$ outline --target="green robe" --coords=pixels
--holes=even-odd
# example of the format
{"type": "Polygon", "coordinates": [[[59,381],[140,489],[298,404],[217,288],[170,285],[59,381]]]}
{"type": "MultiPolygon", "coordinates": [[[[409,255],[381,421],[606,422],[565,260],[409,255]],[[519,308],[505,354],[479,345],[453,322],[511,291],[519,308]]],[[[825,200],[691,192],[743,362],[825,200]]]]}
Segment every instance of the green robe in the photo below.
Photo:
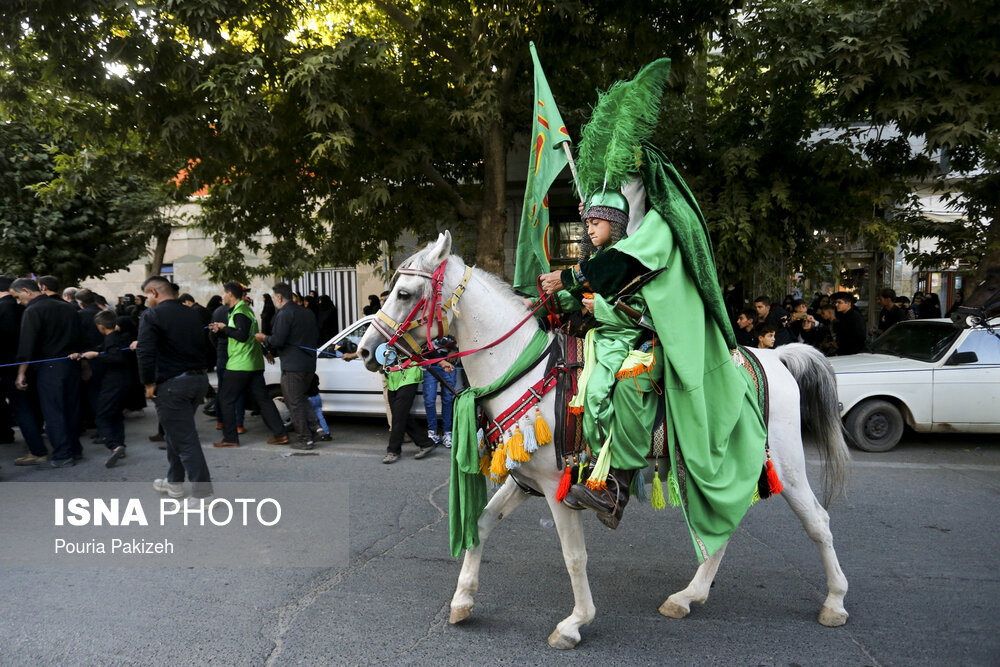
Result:
{"type": "MultiPolygon", "coordinates": [[[[672,474],[678,484],[684,513],[699,561],[712,555],[727,542],[748,509],[763,466],[766,429],[750,376],[732,363],[730,350],[735,348],[734,335],[724,309],[706,224],[695,200],[677,172],[656,149],[644,145],[642,175],[651,206],[637,232],[614,245],[614,251],[631,256],[649,270],[670,267],[640,290],[654,324],[659,345],[653,382],[659,374],[666,407],[667,438],[672,474]]],[[[646,403],[633,408],[642,414],[613,415],[617,402],[599,408],[600,421],[621,422],[610,427],[623,437],[612,439],[612,467],[640,467],[621,465],[648,451],[650,431],[639,432],[651,419],[646,403]],[[637,421],[636,438],[623,436],[637,421]]],[[[616,332],[607,315],[596,313],[600,326],[594,338],[598,356],[609,354],[612,359],[600,363],[605,376],[630,339],[623,330],[616,332]]],[[[614,396],[633,379],[620,380],[614,396]]],[[[597,369],[586,387],[589,396],[597,369]]],[[[585,401],[584,425],[590,422],[585,401]]],[[[586,277],[587,263],[581,263],[580,269],[586,277]]],[[[594,386],[595,393],[606,378],[594,386]]],[[[622,396],[639,394],[630,390],[622,396]]],[[[587,440],[593,449],[596,441],[587,440]]]]}

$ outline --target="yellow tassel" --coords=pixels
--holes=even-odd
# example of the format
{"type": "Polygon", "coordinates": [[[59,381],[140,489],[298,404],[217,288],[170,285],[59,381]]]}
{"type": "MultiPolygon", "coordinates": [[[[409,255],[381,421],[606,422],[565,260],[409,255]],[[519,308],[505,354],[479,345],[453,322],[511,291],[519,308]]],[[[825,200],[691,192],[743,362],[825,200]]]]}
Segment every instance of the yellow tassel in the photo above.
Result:
{"type": "Polygon", "coordinates": [[[530,456],[526,451],[524,447],[524,437],[519,427],[515,427],[515,432],[508,442],[508,452],[511,459],[518,462],[526,462],[530,460],[530,456]]]}
{"type": "Polygon", "coordinates": [[[503,443],[495,449],[493,453],[490,468],[490,474],[495,479],[499,477],[505,477],[507,473],[506,465],[507,451],[507,444],[503,443]]]}
{"type": "Polygon", "coordinates": [[[652,507],[656,510],[661,510],[666,507],[666,503],[663,491],[662,483],[659,476],[657,464],[654,470],[654,476],[652,484],[651,503],[652,507]]]}
{"type": "Polygon", "coordinates": [[[489,476],[491,469],[491,454],[487,451],[481,456],[479,463],[479,469],[481,474],[485,476],[489,476]]]}
{"type": "Polygon", "coordinates": [[[758,487],[755,485],[753,493],[750,502],[750,506],[752,506],[761,500],[758,487]]]}
{"type": "Polygon", "coordinates": [[[539,446],[543,446],[552,443],[552,435],[549,427],[540,412],[538,408],[536,408],[536,417],[534,426],[535,430],[535,437],[539,446]]]}

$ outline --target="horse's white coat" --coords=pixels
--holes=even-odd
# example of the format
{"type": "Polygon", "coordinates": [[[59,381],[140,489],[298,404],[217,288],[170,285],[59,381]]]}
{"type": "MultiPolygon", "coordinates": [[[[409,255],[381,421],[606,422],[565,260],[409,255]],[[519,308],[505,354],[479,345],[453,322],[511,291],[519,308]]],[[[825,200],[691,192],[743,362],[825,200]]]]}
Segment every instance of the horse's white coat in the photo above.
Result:
{"type": "MultiPolygon", "coordinates": [[[[811,353],[793,349],[760,352],[759,357],[770,386],[769,438],[771,457],[784,486],[782,494],[819,548],[827,574],[828,594],[818,620],[825,625],[843,625],[848,617],[843,602],[848,586],[833,548],[828,515],[812,492],[807,479],[801,438],[799,385],[781,361],[781,356],[799,356],[798,362],[806,364],[811,353]]],[[[580,627],[592,621],[596,613],[586,572],[587,556],[580,513],[554,500],[560,476],[550,448],[543,448],[519,468],[519,477],[544,494],[555,522],[576,602],[571,614],[559,622],[547,641],[555,648],[573,648],[580,640],[580,627]]],[[[473,349],[498,339],[529,313],[520,298],[496,278],[475,269],[461,301],[461,317],[451,317],[450,328],[461,350],[473,349]]],[[[495,525],[528,498],[509,477],[488,503],[479,521],[480,545],[467,551],[452,601],[450,621],[456,624],[469,616],[478,586],[479,569],[485,544],[495,525]]],[[[501,344],[462,359],[471,386],[486,386],[501,376],[533,338],[536,328],[530,321],[501,344]]],[[[688,587],[670,596],[659,609],[664,615],[679,618],[689,614],[691,602],[705,602],[726,547],[701,564],[688,587]]],[[[450,255],[451,237],[446,231],[438,240],[406,261],[406,265],[431,271],[448,258],[442,295],[446,301],[460,282],[466,267],[460,258],[450,255]]],[[[398,322],[430,288],[429,278],[400,274],[395,287],[381,309],[398,322]]],[[[544,371],[544,362],[504,391],[483,403],[490,414],[498,414],[536,382],[544,371]]],[[[371,326],[358,347],[369,370],[378,370],[373,350],[386,339],[371,326]]],[[[847,459],[846,446],[839,432],[825,436],[831,465],[840,465],[847,459]]],[[[548,393],[539,406],[548,424],[554,424],[554,392],[548,393]]],[[[418,341],[427,337],[423,326],[411,331],[418,341]]]]}

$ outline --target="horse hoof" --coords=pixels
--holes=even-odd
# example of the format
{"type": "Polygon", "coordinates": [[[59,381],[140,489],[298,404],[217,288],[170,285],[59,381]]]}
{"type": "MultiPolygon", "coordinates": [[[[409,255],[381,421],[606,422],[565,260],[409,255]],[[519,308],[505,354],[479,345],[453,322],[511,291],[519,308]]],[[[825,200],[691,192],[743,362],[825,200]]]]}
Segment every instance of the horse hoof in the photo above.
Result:
{"type": "Polygon", "coordinates": [[[471,606],[463,606],[461,607],[455,607],[451,608],[449,620],[449,624],[457,624],[463,621],[469,617],[471,613],[471,606]]]}
{"type": "Polygon", "coordinates": [[[668,598],[659,608],[659,613],[670,618],[680,619],[684,618],[689,614],[690,610],[689,608],[685,608],[669,599],[668,598]]]}
{"type": "Polygon", "coordinates": [[[839,627],[845,625],[847,621],[848,615],[846,612],[837,612],[825,606],[822,609],[818,619],[819,623],[827,627],[839,627]]]}
{"type": "Polygon", "coordinates": [[[548,638],[548,644],[553,648],[561,650],[571,649],[575,647],[579,641],[579,639],[574,639],[563,634],[557,629],[552,632],[548,638]]]}

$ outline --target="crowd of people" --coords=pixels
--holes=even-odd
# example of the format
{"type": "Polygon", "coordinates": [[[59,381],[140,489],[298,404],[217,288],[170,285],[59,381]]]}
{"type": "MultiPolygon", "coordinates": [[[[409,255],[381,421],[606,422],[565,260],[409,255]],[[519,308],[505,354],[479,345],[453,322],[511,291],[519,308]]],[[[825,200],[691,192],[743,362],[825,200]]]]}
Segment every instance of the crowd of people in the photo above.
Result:
{"type": "MultiPolygon", "coordinates": [[[[323,414],[316,367],[317,347],[337,334],[336,308],[328,295],[299,295],[286,283],[275,284],[264,302],[258,322],[247,287],[231,281],[204,306],[162,276],[146,280],[139,295],[125,294],[114,304],[90,289],[61,288],[56,277],[24,278],[0,277],[0,335],[3,341],[0,363],[0,443],[13,443],[16,424],[28,450],[13,463],[48,470],[72,466],[83,458],[81,437],[94,428],[93,441],[107,446],[106,467],[114,467],[126,457],[124,420],[128,414],[140,415],[150,399],[155,406],[160,428],[148,438],[167,451],[168,473],[153,486],[174,498],[211,496],[211,480],[194,420],[198,408],[214,417],[222,438],[212,444],[218,448],[239,447],[246,409],[259,414],[270,433],[266,443],[310,451],[317,441],[331,441],[330,427],[323,414]],[[264,367],[281,357],[280,388],[291,417],[292,432],[287,429],[265,387],[264,367]],[[207,372],[215,369],[218,389],[209,386],[207,372]],[[191,481],[190,494],[182,485],[191,481]]],[[[389,452],[398,454],[406,433],[419,446],[421,459],[439,444],[449,446],[455,369],[443,361],[437,373],[388,374],[387,403],[390,426],[389,452]],[[418,382],[424,384],[431,432],[416,432],[409,411],[418,382]],[[440,391],[444,413],[437,419],[435,399],[440,391]]],[[[382,301],[373,294],[365,312],[377,311],[382,301]]],[[[357,354],[337,352],[337,356],[349,361],[357,354]]]]}
{"type": "MultiPolygon", "coordinates": [[[[940,300],[937,294],[916,292],[912,299],[898,296],[892,288],[886,288],[879,291],[876,301],[880,308],[877,325],[869,330],[865,317],[856,309],[856,296],[846,290],[828,295],[816,293],[811,304],[788,295],[780,306],[766,296],[759,296],[754,301],[754,307],[744,309],[737,315],[734,326],[738,343],[746,347],[769,349],[794,342],[812,345],[828,356],[841,356],[855,354],[866,350],[868,342],[888,330],[892,325],[904,320],[938,318],[942,316],[940,300]]],[[[961,305],[960,296],[946,314],[961,305]]]]}

